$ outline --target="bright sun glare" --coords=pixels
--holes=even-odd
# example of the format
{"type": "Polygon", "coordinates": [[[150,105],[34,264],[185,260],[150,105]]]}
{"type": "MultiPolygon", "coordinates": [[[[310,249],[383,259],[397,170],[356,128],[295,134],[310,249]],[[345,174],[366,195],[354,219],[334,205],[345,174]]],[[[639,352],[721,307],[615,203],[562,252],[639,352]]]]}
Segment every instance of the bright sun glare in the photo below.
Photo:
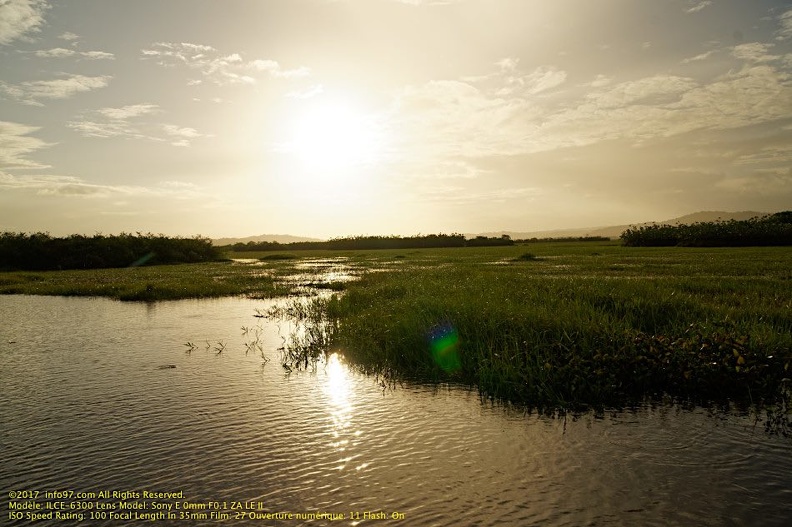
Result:
{"type": "Polygon", "coordinates": [[[326,175],[335,174],[351,170],[359,166],[374,163],[380,160],[382,149],[382,136],[372,118],[355,106],[344,101],[326,101],[304,107],[291,123],[286,151],[294,155],[303,167],[312,171],[319,171],[326,175]]]}

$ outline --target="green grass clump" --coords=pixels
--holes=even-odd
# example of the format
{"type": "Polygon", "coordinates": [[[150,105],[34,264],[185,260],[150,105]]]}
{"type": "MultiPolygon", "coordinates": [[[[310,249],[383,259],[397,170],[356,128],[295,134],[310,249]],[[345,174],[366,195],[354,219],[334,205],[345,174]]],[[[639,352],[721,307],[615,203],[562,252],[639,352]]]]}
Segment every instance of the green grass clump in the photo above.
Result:
{"type": "Polygon", "coordinates": [[[534,254],[529,252],[525,252],[513,260],[516,261],[534,261],[541,260],[541,258],[540,258],[534,254]]]}

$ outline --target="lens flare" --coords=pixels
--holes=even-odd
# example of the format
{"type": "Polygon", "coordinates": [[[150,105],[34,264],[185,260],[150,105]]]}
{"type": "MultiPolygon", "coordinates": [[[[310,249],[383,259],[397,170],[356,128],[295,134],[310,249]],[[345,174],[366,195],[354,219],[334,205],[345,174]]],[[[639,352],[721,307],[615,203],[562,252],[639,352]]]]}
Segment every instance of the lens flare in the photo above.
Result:
{"type": "Polygon", "coordinates": [[[428,338],[432,355],[436,363],[445,371],[451,373],[461,369],[461,360],[459,354],[459,336],[455,327],[449,323],[436,326],[429,331],[428,338]]]}

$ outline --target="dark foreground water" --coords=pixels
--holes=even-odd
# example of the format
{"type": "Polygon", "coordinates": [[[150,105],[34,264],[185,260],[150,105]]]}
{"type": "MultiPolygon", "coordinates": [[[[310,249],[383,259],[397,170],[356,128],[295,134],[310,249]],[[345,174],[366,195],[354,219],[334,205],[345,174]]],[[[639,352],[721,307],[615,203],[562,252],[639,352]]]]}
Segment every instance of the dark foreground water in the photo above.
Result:
{"type": "Polygon", "coordinates": [[[3,296],[0,305],[0,525],[370,525],[374,526],[529,525],[732,525],[783,526],[792,522],[792,441],[767,434],[753,418],[665,407],[563,421],[481,404],[476,394],[459,389],[408,386],[384,390],[374,379],[354,374],[336,357],[313,371],[286,374],[278,359],[281,340],[276,327],[252,316],[264,302],[236,299],[166,302],[147,304],[59,297],[3,296]],[[181,495],[144,495],[143,491],[181,495]]]}

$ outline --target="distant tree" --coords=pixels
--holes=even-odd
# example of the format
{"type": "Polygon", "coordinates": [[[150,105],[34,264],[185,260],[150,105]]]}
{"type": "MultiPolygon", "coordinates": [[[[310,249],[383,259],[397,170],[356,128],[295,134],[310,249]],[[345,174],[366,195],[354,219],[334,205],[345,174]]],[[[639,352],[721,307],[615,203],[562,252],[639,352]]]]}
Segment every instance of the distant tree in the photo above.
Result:
{"type": "Polygon", "coordinates": [[[726,246],[769,246],[792,245],[792,211],[784,211],[764,217],[738,221],[734,220],[722,222],[701,222],[690,225],[652,225],[629,229],[623,232],[620,237],[624,246],[699,246],[703,247],[726,246]]]}

